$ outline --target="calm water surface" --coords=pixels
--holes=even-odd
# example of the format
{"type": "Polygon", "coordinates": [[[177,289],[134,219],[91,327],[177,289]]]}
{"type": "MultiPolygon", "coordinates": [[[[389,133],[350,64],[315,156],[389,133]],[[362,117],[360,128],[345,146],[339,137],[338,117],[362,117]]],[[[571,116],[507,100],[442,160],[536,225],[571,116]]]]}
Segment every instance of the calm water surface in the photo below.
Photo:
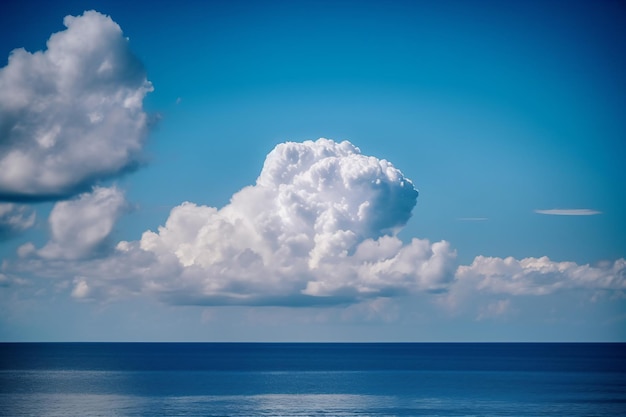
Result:
{"type": "Polygon", "coordinates": [[[323,344],[173,343],[36,343],[32,344],[0,344],[0,415],[15,416],[437,416],[626,416],[626,344],[323,344]]]}

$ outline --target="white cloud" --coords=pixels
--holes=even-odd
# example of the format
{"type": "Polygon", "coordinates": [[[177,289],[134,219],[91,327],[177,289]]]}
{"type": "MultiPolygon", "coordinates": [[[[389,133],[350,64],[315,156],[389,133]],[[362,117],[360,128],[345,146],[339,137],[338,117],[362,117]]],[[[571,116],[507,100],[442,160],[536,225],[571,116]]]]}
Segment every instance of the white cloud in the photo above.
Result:
{"type": "Polygon", "coordinates": [[[418,194],[411,181],[389,162],[365,155],[350,143],[321,140],[280,144],[268,155],[256,183],[237,192],[226,206],[218,208],[185,202],[172,209],[164,225],[156,231],[145,231],[138,241],[120,241],[112,251],[92,256],[108,242],[115,221],[124,210],[124,198],[118,189],[95,188],[93,192],[56,205],[50,217],[52,240],[39,251],[29,244],[19,248],[22,259],[9,268],[13,273],[75,279],[72,295],[76,299],[106,300],[139,295],[153,296],[172,304],[201,305],[255,305],[298,306],[360,304],[366,310],[352,309],[359,314],[377,314],[393,297],[421,292],[442,294],[433,300],[455,309],[463,297],[483,295],[490,299],[476,312],[479,319],[505,314],[511,305],[502,296],[539,296],[565,290],[580,289],[596,292],[624,292],[626,288],[626,259],[594,266],[552,261],[546,257],[525,259],[476,257],[472,264],[456,267],[456,254],[445,241],[432,243],[418,238],[404,243],[396,235],[409,219],[418,194]]]}
{"type": "Polygon", "coordinates": [[[626,290],[626,260],[622,258],[611,263],[607,262],[597,266],[579,265],[573,262],[559,262],[551,261],[548,257],[517,259],[510,257],[504,258],[477,256],[471,265],[459,267],[456,274],[457,280],[465,287],[469,286],[481,292],[516,295],[547,295],[560,290],[573,289],[606,290],[622,291],[626,290]]]}
{"type": "Polygon", "coordinates": [[[25,205],[21,205],[10,203],[0,203],[0,240],[10,237],[33,226],[35,222],[36,213],[31,208],[25,205]]]}
{"type": "Polygon", "coordinates": [[[75,285],[71,293],[71,296],[78,299],[84,299],[89,296],[90,290],[89,286],[85,280],[78,279],[77,281],[76,279],[75,285]]]}
{"type": "MultiPolygon", "coordinates": [[[[72,200],[56,203],[50,215],[49,220],[51,239],[42,249],[36,252],[39,256],[49,259],[77,259],[92,255],[96,251],[101,248],[110,234],[117,219],[126,210],[127,205],[122,192],[114,187],[109,188],[95,187],[91,193],[85,193],[72,200]]],[[[27,249],[22,249],[23,256],[29,253],[27,249]]]]}
{"type": "Polygon", "coordinates": [[[348,142],[337,143],[326,138],[313,142],[279,144],[268,156],[256,185],[245,188],[233,196],[230,203],[221,209],[185,203],[173,209],[165,225],[156,232],[145,232],[139,244],[142,250],[153,253],[161,263],[178,263],[183,267],[176,281],[162,283],[164,290],[180,303],[295,304],[351,302],[358,299],[421,290],[441,290],[453,273],[454,254],[446,242],[431,243],[415,239],[406,246],[395,235],[410,217],[418,195],[412,183],[388,161],[362,155],[359,149],[348,142]]]}
{"type": "Polygon", "coordinates": [[[52,35],[47,43],[47,50],[31,53],[21,49],[14,50],[9,57],[8,65],[0,70],[0,199],[12,201],[56,198],[73,194],[88,187],[96,180],[117,174],[136,165],[147,129],[147,117],[142,107],[143,98],[152,88],[138,59],[132,54],[119,26],[108,17],[94,11],[89,11],[78,17],[68,16],[63,20],[67,29],[52,35]]]}
{"type": "Polygon", "coordinates": [[[19,257],[25,257],[30,255],[36,252],[36,248],[34,244],[31,242],[29,242],[22,245],[17,249],[17,253],[19,257]]]}
{"type": "Polygon", "coordinates": [[[587,209],[547,209],[545,210],[534,210],[535,213],[547,215],[573,216],[582,216],[597,215],[603,213],[597,210],[587,209]]]}
{"type": "MultiPolygon", "coordinates": [[[[387,161],[363,155],[350,143],[322,140],[279,144],[268,156],[255,185],[246,187],[233,196],[230,203],[220,209],[186,202],[172,209],[166,223],[155,232],[147,231],[137,242],[120,242],[114,255],[108,258],[79,263],[55,264],[55,268],[72,268],[85,284],[76,295],[82,294],[82,288],[89,288],[92,297],[110,297],[131,293],[149,293],[175,304],[306,305],[347,303],[420,291],[443,291],[453,277],[455,268],[455,253],[445,241],[432,244],[425,240],[414,239],[406,245],[396,235],[410,217],[418,195],[411,181],[387,161]]],[[[93,220],[80,221],[81,199],[72,206],[64,205],[62,212],[76,217],[62,228],[66,233],[53,236],[52,242],[38,253],[43,256],[68,258],[83,254],[78,250],[100,240],[83,237],[81,242],[70,243],[80,229],[83,235],[93,220]]],[[[64,275],[61,271],[31,259],[39,270],[46,268],[48,274],[64,275]]]]}
{"type": "Polygon", "coordinates": [[[28,281],[22,278],[5,274],[0,272],[0,288],[4,287],[19,286],[23,286],[28,285],[28,281]]]}

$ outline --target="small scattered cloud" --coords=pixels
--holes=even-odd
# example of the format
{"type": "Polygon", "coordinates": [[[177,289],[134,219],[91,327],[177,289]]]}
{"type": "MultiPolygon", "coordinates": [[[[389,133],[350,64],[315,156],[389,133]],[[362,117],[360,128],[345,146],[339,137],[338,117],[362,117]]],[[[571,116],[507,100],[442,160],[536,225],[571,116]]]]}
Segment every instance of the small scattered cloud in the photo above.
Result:
{"type": "Polygon", "coordinates": [[[18,286],[23,286],[28,285],[28,283],[25,279],[15,276],[5,274],[0,272],[0,289],[3,288],[18,286]]]}
{"type": "Polygon", "coordinates": [[[36,218],[36,214],[29,206],[10,203],[0,203],[0,241],[10,238],[33,226],[36,218]]]}
{"type": "Polygon", "coordinates": [[[85,299],[89,296],[90,292],[90,290],[89,286],[86,281],[81,279],[77,279],[74,283],[74,287],[71,293],[71,297],[78,299],[85,299]]]}
{"type": "Polygon", "coordinates": [[[30,255],[36,252],[36,248],[34,244],[32,242],[28,242],[18,247],[17,252],[18,256],[22,258],[30,255]]]}
{"type": "Polygon", "coordinates": [[[603,213],[597,210],[589,209],[538,209],[533,211],[536,213],[546,215],[571,216],[583,216],[598,215],[603,213]]]}
{"type": "MultiPolygon", "coordinates": [[[[118,218],[127,210],[128,206],[122,192],[115,187],[108,188],[96,187],[91,192],[82,194],[72,200],[56,203],[49,217],[51,239],[44,247],[36,252],[38,256],[48,259],[77,259],[90,256],[102,249],[118,218]]],[[[20,248],[23,257],[33,252],[31,247],[26,250],[24,246],[20,248]]]]}
{"type": "Polygon", "coordinates": [[[68,16],[63,20],[67,29],[52,35],[47,42],[47,50],[31,53],[19,48],[11,52],[7,66],[0,69],[0,201],[17,202],[60,199],[87,190],[98,180],[120,174],[137,166],[148,127],[148,118],[143,109],[143,98],[152,88],[141,63],[132,52],[120,28],[111,18],[94,11],[88,11],[80,16],[68,16]]]}

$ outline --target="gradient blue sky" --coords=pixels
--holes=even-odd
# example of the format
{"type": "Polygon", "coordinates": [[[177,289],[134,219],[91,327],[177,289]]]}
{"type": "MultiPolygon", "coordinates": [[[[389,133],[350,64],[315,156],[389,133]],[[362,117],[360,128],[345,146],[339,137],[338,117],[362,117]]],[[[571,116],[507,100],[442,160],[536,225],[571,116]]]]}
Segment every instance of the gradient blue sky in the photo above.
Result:
{"type": "MultiPolygon", "coordinates": [[[[407,243],[413,238],[448,241],[457,252],[457,265],[470,265],[477,256],[506,258],[549,257],[551,261],[601,266],[626,257],[626,40],[626,7],[622,1],[439,1],[392,2],[356,1],[181,2],[77,1],[51,2],[11,1],[0,6],[0,56],[3,67],[12,49],[45,50],[48,36],[64,29],[62,18],[92,9],[110,16],[121,28],[155,89],[144,99],[144,108],[156,122],[151,128],[138,170],[98,182],[101,186],[117,185],[133,209],[119,218],[109,239],[135,241],[165,222],[171,209],[185,201],[221,208],[240,189],[255,182],[266,155],[280,142],[324,138],[350,141],[365,154],[391,161],[421,192],[411,218],[398,237],[407,243]],[[539,214],[537,210],[586,210],[594,215],[539,214]]],[[[612,277],[615,286],[574,288],[544,295],[504,294],[489,296],[479,287],[456,305],[430,293],[371,299],[365,302],[328,307],[232,306],[180,306],[142,295],[116,300],[75,301],[47,278],[17,268],[17,249],[29,241],[41,248],[49,238],[48,216],[55,201],[34,203],[38,218],[31,228],[0,241],[0,259],[5,261],[3,273],[28,284],[0,286],[0,340],[284,340],[357,341],[626,340],[626,304],[623,268],[612,277]]]]}

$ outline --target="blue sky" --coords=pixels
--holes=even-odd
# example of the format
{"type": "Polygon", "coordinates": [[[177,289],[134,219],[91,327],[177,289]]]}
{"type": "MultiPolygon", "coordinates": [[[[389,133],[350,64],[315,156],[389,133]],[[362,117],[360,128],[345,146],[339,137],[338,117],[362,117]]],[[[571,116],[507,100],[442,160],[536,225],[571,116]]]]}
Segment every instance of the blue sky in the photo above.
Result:
{"type": "Polygon", "coordinates": [[[0,259],[0,340],[320,340],[443,341],[539,340],[625,340],[626,172],[626,126],[622,120],[626,110],[626,8],[619,2],[324,2],[151,2],[69,1],[58,4],[24,1],[0,5],[0,113],[0,259]],[[297,165],[304,179],[283,183],[287,161],[314,153],[318,166],[297,165]],[[402,183],[408,178],[419,192],[416,204],[402,183]],[[336,141],[277,146],[321,138],[336,141]],[[283,174],[256,182],[262,171],[283,174]],[[67,15],[80,16],[68,28],[62,23],[67,15]],[[42,56],[12,53],[17,47],[42,56]],[[59,31],[55,47],[45,41],[59,31]],[[363,202],[372,209],[357,217],[363,202]],[[385,159],[397,170],[381,170],[385,159]],[[339,146],[346,139],[359,150],[339,146]]]}

